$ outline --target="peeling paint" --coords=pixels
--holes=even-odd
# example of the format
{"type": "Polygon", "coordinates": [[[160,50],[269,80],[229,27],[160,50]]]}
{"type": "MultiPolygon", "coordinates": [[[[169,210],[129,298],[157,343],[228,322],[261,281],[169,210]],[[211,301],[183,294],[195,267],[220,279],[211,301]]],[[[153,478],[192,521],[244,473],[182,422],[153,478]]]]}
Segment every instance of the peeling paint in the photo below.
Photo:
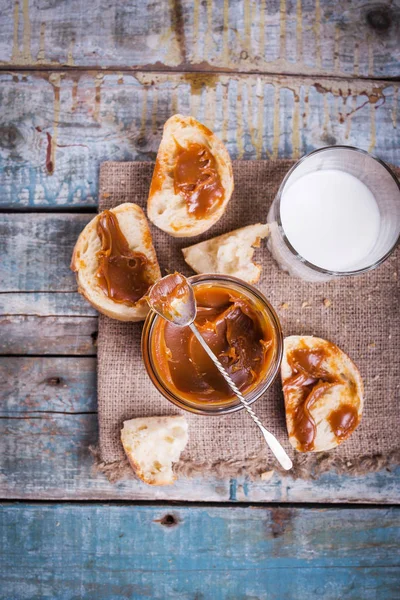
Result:
{"type": "Polygon", "coordinates": [[[287,12],[286,5],[286,0],[280,0],[280,47],[279,58],[282,60],[286,59],[286,16],[287,12]]]}
{"type": "Polygon", "coordinates": [[[357,76],[359,75],[359,45],[358,41],[355,41],[354,48],[354,65],[353,69],[354,71],[354,75],[357,76]]]}
{"type": "Polygon", "coordinates": [[[351,108],[350,112],[346,115],[346,124],[345,139],[348,140],[350,135],[351,129],[351,125],[352,115],[356,112],[357,108],[357,97],[356,95],[352,95],[351,108]]]}
{"type": "Polygon", "coordinates": [[[376,108],[371,102],[370,107],[370,141],[368,149],[368,152],[372,152],[376,144],[376,113],[375,108],[376,108]]]}
{"type": "Polygon", "coordinates": [[[206,6],[207,14],[207,24],[205,36],[204,55],[208,60],[212,53],[212,37],[213,15],[213,0],[207,0],[206,6]]]}
{"type": "Polygon", "coordinates": [[[94,79],[95,87],[94,109],[93,113],[93,117],[95,121],[100,122],[101,97],[101,86],[103,82],[104,75],[101,73],[97,73],[94,79]]]}
{"type": "Polygon", "coordinates": [[[265,24],[267,7],[266,4],[266,0],[261,0],[260,5],[259,31],[259,53],[263,60],[265,60],[264,54],[265,52],[266,35],[265,28],[266,30],[265,24]]]}
{"type": "Polygon", "coordinates": [[[227,65],[229,64],[229,0],[224,0],[223,9],[223,33],[222,54],[222,58],[223,62],[227,65]]]}
{"type": "Polygon", "coordinates": [[[243,158],[244,152],[244,146],[243,142],[244,138],[243,119],[243,83],[241,79],[240,79],[237,84],[236,114],[237,121],[236,134],[236,138],[238,153],[238,159],[243,158]]]}
{"type": "Polygon", "coordinates": [[[68,52],[67,57],[66,65],[69,66],[74,66],[73,52],[74,50],[75,41],[76,40],[72,39],[69,44],[68,52]]]}
{"type": "Polygon", "coordinates": [[[29,12],[29,0],[23,0],[23,4],[22,8],[24,25],[23,32],[23,60],[24,64],[29,64],[32,62],[31,47],[31,28],[29,12]]]}
{"type": "Polygon", "coordinates": [[[294,94],[294,103],[292,125],[292,157],[297,160],[300,156],[300,104],[299,93],[294,94]]]}
{"type": "Polygon", "coordinates": [[[315,45],[316,68],[321,68],[322,59],[321,58],[321,13],[320,0],[315,0],[315,19],[314,23],[315,45]]]}
{"type": "Polygon", "coordinates": [[[297,0],[296,13],[296,54],[298,63],[303,63],[303,38],[302,40],[303,30],[302,21],[303,17],[302,10],[302,0],[297,0]]]}
{"type": "Polygon", "coordinates": [[[340,65],[339,44],[339,40],[340,30],[338,24],[335,25],[334,36],[334,57],[333,55],[334,63],[334,69],[337,74],[340,70],[340,65]]]}
{"type": "Polygon", "coordinates": [[[50,151],[50,160],[46,159],[46,164],[47,170],[50,175],[54,173],[56,162],[56,151],[58,135],[58,128],[60,116],[60,93],[61,81],[63,74],[54,73],[49,76],[49,81],[52,85],[54,90],[53,117],[53,134],[49,141],[51,150],[50,151]]]}
{"type": "Polygon", "coordinates": [[[39,50],[37,56],[37,63],[40,64],[45,63],[45,36],[46,24],[47,23],[43,22],[41,24],[40,33],[39,50]]]}
{"type": "Polygon", "coordinates": [[[393,94],[393,102],[391,111],[393,127],[395,130],[397,127],[397,112],[398,96],[398,92],[399,88],[395,86],[393,94]]]}
{"type": "Polygon", "coordinates": [[[199,8],[200,0],[193,0],[193,38],[194,42],[193,49],[193,55],[194,63],[199,62],[199,58],[200,54],[199,47],[200,38],[199,31],[199,8]]]}
{"type": "Polygon", "coordinates": [[[272,158],[275,159],[278,157],[279,146],[280,132],[280,88],[277,84],[274,87],[274,101],[273,124],[273,137],[272,154],[272,158]]]}
{"type": "Polygon", "coordinates": [[[151,128],[153,133],[157,133],[157,120],[158,100],[158,92],[157,88],[154,88],[153,93],[152,116],[151,114],[151,128]]]}
{"type": "Polygon", "coordinates": [[[78,86],[78,82],[79,81],[75,80],[72,85],[71,98],[72,98],[71,107],[71,112],[73,112],[76,110],[77,106],[77,96],[78,86]]]}
{"type": "Polygon", "coordinates": [[[16,0],[14,5],[13,20],[13,43],[11,59],[12,62],[19,62],[20,57],[19,42],[18,38],[19,26],[19,2],[20,1],[16,0]]]}

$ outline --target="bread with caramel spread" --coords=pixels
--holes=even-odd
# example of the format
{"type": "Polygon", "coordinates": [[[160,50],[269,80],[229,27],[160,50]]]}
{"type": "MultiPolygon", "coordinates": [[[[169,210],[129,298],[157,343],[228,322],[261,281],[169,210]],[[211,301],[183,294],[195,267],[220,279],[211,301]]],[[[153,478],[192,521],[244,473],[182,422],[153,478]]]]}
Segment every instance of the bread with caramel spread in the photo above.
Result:
{"type": "Polygon", "coordinates": [[[182,416],[169,416],[167,417],[153,417],[137,418],[125,421],[121,433],[121,441],[130,464],[139,478],[151,485],[170,485],[177,479],[173,471],[173,463],[177,462],[188,441],[188,425],[186,419],[182,416]]]}
{"type": "Polygon", "coordinates": [[[222,235],[182,249],[185,261],[197,273],[216,273],[234,276],[252,284],[256,283],[260,277],[262,267],[252,261],[255,249],[260,246],[261,240],[267,236],[269,231],[268,225],[259,223],[238,229],[222,235]]]}
{"type": "Polygon", "coordinates": [[[225,211],[234,188],[231,160],[223,143],[206,127],[190,116],[174,115],[165,124],[162,138],[158,152],[149,194],[147,211],[149,219],[159,228],[175,237],[186,237],[199,235],[207,230],[219,220],[225,211]]]}
{"type": "Polygon", "coordinates": [[[112,318],[123,321],[139,321],[144,319],[149,309],[144,297],[150,287],[161,275],[147,220],[141,208],[134,203],[124,203],[110,210],[103,211],[88,223],[80,235],[74,249],[71,265],[71,269],[76,272],[79,292],[100,312],[112,318]]]}
{"type": "Polygon", "coordinates": [[[285,405],[287,428],[290,442],[295,449],[301,452],[313,452],[326,451],[336,447],[348,438],[359,424],[363,409],[363,383],[358,369],[349,357],[339,348],[329,341],[311,336],[289,336],[284,341],[284,352],[281,368],[281,373],[285,405]]]}

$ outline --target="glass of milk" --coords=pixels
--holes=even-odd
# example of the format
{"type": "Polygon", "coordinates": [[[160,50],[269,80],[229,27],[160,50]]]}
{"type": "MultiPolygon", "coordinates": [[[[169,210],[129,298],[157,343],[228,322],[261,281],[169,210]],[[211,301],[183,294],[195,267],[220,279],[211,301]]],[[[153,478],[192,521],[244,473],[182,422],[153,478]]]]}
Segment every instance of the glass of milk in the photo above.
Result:
{"type": "Polygon", "coordinates": [[[359,274],[374,268],[384,261],[396,246],[400,236],[400,185],[395,175],[385,163],[360,149],[344,146],[333,146],[317,150],[304,157],[292,167],[284,179],[269,211],[268,220],[270,226],[269,249],[281,268],[293,275],[309,281],[324,281],[341,276],[359,274]]]}

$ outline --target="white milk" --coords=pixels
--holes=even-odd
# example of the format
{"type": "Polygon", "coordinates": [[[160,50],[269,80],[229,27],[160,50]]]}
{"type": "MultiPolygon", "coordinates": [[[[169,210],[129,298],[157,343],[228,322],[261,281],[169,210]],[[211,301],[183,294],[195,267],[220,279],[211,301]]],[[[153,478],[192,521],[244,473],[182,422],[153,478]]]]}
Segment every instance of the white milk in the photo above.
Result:
{"type": "Polygon", "coordinates": [[[372,249],[378,237],[380,225],[380,216],[378,207],[374,196],[367,186],[354,176],[340,170],[328,169],[309,173],[301,177],[283,191],[280,210],[282,226],[290,243],[301,256],[314,265],[332,271],[347,271],[356,270],[358,264],[372,249]]]}

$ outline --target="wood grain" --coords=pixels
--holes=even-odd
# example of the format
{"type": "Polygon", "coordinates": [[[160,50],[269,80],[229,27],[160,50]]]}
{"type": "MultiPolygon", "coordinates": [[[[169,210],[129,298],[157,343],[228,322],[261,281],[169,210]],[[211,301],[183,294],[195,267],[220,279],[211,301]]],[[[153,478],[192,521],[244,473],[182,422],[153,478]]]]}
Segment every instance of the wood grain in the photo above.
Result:
{"type": "Polygon", "coordinates": [[[93,215],[77,214],[70,215],[66,214],[55,215],[49,214],[1,214],[0,219],[0,253],[2,257],[0,264],[0,288],[3,292],[7,292],[76,291],[77,287],[75,276],[69,268],[73,249],[79,234],[93,215]]]}
{"type": "Polygon", "coordinates": [[[97,202],[99,164],[106,160],[154,160],[165,120],[176,112],[191,114],[212,128],[225,142],[232,158],[252,159],[257,158],[298,157],[318,147],[334,144],[354,145],[373,152],[388,162],[400,165],[400,129],[397,125],[399,84],[387,81],[357,80],[351,81],[343,79],[203,73],[133,73],[36,71],[32,72],[0,73],[0,102],[3,108],[0,130],[0,206],[22,209],[95,206],[97,202]]]}
{"type": "Polygon", "coordinates": [[[186,0],[157,3],[147,0],[128,4],[122,0],[108,3],[103,0],[92,0],[89,12],[79,0],[37,3],[32,0],[0,0],[0,57],[3,67],[65,68],[78,67],[94,67],[124,69],[164,70],[168,69],[232,71],[386,77],[399,76],[399,2],[374,1],[358,2],[339,0],[334,3],[324,0],[210,0],[206,2],[186,0]]]}
{"type": "Polygon", "coordinates": [[[76,286],[73,273],[69,269],[70,254],[77,235],[92,215],[78,214],[0,214],[2,260],[0,266],[2,289],[15,290],[0,294],[1,355],[56,355],[52,356],[5,356],[0,358],[0,394],[3,399],[3,409],[0,415],[0,465],[1,469],[0,494],[3,498],[82,499],[158,499],[231,501],[326,502],[397,502],[399,495],[400,469],[354,478],[328,473],[315,481],[294,480],[271,473],[268,481],[249,482],[244,479],[225,481],[215,480],[181,480],[170,489],[156,490],[135,481],[121,482],[116,486],[109,483],[103,476],[93,473],[93,460],[87,447],[97,442],[96,389],[95,355],[97,322],[93,309],[74,290],[76,286]],[[57,250],[59,240],[62,247],[57,250]]]}
{"type": "Polygon", "coordinates": [[[5,505],[0,514],[1,563],[2,567],[0,599],[57,598],[61,600],[81,599],[95,596],[99,600],[120,599],[211,598],[215,600],[320,597],[326,600],[346,599],[389,600],[397,597],[400,568],[398,545],[400,518],[399,509],[312,509],[287,507],[263,508],[174,507],[170,509],[158,506],[36,505],[5,505]]]}
{"type": "Polygon", "coordinates": [[[115,485],[108,482],[105,477],[93,471],[93,459],[89,451],[89,445],[97,443],[97,424],[96,367],[94,358],[57,356],[53,357],[0,357],[0,395],[3,399],[0,409],[0,497],[17,499],[64,499],[165,500],[263,502],[366,502],[395,503],[399,496],[400,469],[351,478],[333,473],[324,474],[316,481],[295,480],[270,472],[266,481],[249,481],[244,478],[228,481],[214,478],[189,480],[181,479],[171,487],[163,488],[150,487],[136,480],[125,480],[115,485]]]}

